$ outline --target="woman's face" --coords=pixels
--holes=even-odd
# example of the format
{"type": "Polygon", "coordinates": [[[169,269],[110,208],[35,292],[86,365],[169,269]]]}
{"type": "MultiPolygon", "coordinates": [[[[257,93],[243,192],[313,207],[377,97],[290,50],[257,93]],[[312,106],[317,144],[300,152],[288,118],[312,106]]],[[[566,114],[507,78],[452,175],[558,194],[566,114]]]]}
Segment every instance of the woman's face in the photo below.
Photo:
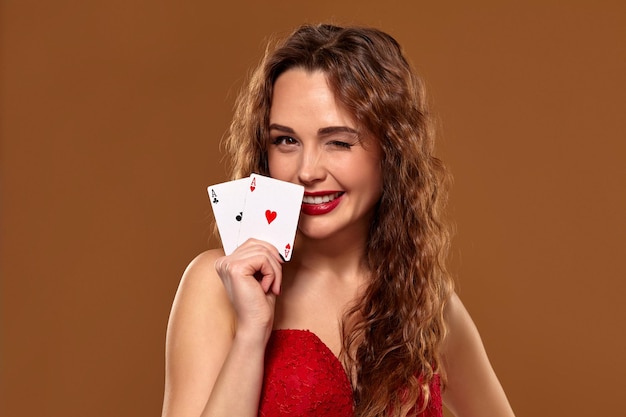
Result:
{"type": "Polygon", "coordinates": [[[275,83],[270,113],[268,154],[269,174],[274,178],[302,185],[305,189],[299,225],[300,232],[309,238],[320,239],[330,237],[338,233],[352,233],[363,238],[367,234],[374,210],[382,192],[381,151],[378,141],[364,134],[358,135],[359,130],[350,114],[336,101],[333,93],[329,87],[324,73],[319,71],[309,72],[303,69],[291,69],[280,75],[275,83]]]}

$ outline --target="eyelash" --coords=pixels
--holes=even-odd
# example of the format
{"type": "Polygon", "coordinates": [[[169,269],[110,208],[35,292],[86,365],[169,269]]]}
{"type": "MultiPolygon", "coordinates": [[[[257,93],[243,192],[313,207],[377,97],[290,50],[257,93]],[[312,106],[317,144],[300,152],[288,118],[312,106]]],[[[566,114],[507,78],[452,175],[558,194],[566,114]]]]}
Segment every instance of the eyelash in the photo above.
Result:
{"type": "Polygon", "coordinates": [[[271,141],[271,145],[292,144],[296,142],[297,141],[293,138],[288,136],[279,136],[275,138],[271,141]]]}
{"type": "Polygon", "coordinates": [[[346,142],[340,141],[331,141],[329,143],[340,148],[350,149],[350,148],[355,145],[346,142]]]}
{"type": "MultiPolygon", "coordinates": [[[[289,145],[296,144],[297,140],[292,137],[288,136],[279,136],[271,140],[271,145],[289,145]]],[[[345,149],[350,149],[355,145],[350,143],[342,141],[334,140],[336,141],[332,141],[326,142],[329,144],[338,148],[345,149]]]]}

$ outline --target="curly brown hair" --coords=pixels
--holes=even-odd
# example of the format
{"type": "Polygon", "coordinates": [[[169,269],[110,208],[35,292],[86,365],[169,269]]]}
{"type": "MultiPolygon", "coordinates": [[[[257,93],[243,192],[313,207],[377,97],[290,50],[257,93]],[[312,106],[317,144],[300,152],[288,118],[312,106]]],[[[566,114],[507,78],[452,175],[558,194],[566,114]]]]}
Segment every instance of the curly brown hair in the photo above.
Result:
{"type": "Polygon", "coordinates": [[[356,416],[403,416],[425,408],[430,396],[429,387],[435,375],[444,376],[439,350],[446,331],[443,313],[445,305],[453,290],[453,284],[445,266],[450,240],[450,233],[443,219],[448,173],[434,153],[434,130],[422,82],[414,73],[396,40],[388,34],[374,28],[348,27],[321,24],[301,26],[285,39],[268,48],[263,59],[237,100],[234,117],[224,145],[232,157],[232,178],[240,178],[255,172],[268,175],[267,148],[269,116],[274,83],[280,74],[293,68],[324,72],[336,97],[353,116],[358,125],[379,140],[382,150],[383,192],[370,228],[364,260],[371,274],[371,279],[362,299],[356,301],[342,319],[343,342],[342,359],[352,378],[356,416]]]}

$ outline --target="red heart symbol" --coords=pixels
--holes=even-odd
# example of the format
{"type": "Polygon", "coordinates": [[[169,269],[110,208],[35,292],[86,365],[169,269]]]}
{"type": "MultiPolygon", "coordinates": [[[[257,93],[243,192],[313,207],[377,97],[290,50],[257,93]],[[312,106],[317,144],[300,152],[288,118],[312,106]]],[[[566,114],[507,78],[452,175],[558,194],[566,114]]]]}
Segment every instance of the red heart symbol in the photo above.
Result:
{"type": "Polygon", "coordinates": [[[255,186],[253,185],[251,185],[250,188],[251,191],[254,191],[255,190],[255,186]]]}
{"type": "Polygon", "coordinates": [[[251,183],[250,188],[251,192],[255,190],[256,186],[256,178],[253,178],[251,183]]]}
{"type": "Polygon", "coordinates": [[[265,212],[265,216],[267,220],[268,224],[270,224],[276,219],[277,215],[278,214],[274,211],[266,210],[265,212]]]}

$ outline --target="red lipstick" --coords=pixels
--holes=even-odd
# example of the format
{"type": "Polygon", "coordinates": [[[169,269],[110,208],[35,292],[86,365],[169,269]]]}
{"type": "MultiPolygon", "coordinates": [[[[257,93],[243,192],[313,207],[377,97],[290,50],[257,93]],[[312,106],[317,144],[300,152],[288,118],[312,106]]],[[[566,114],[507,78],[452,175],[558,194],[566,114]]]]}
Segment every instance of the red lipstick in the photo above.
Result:
{"type": "Polygon", "coordinates": [[[322,191],[320,192],[305,192],[303,202],[301,208],[301,213],[308,215],[321,215],[329,213],[333,210],[339,205],[344,194],[343,192],[335,191],[322,191]],[[325,202],[315,203],[310,199],[305,198],[308,197],[318,197],[331,196],[336,195],[334,199],[325,202]],[[304,202],[304,200],[309,200],[308,202],[304,202]]]}

